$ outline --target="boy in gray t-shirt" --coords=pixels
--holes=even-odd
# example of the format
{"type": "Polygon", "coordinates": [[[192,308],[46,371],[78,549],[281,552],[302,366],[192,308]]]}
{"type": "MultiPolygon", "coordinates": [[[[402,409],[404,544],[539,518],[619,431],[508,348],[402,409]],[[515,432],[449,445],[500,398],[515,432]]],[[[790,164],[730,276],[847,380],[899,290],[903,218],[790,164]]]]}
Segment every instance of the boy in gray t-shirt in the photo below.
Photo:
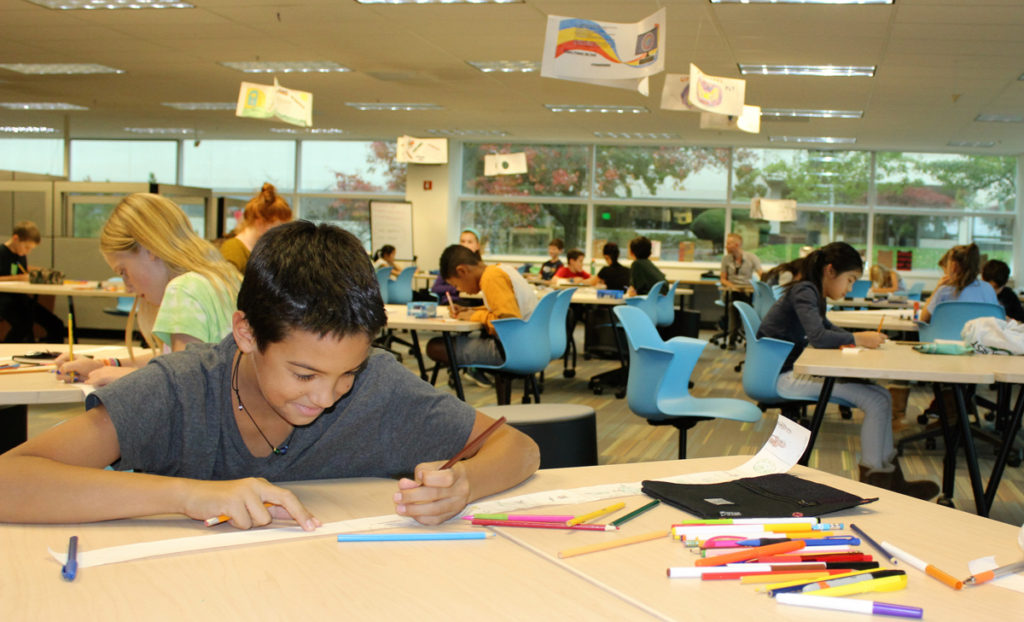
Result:
{"type": "Polygon", "coordinates": [[[400,477],[394,497],[396,513],[433,525],[450,518],[475,499],[501,491],[527,478],[539,466],[538,450],[532,440],[507,425],[498,429],[474,455],[444,471],[439,466],[494,421],[448,394],[439,393],[383,353],[372,354],[371,342],[387,321],[374,272],[357,238],[336,227],[300,221],[275,227],[258,241],[248,262],[231,335],[218,344],[202,344],[157,359],[136,372],[96,391],[87,402],[88,412],[42,434],[0,456],[0,493],[21,501],[0,508],[0,522],[83,522],[171,513],[202,519],[226,515],[240,529],[269,523],[274,518],[294,518],[304,530],[312,530],[321,524],[291,492],[269,481],[375,476],[400,477]]]}

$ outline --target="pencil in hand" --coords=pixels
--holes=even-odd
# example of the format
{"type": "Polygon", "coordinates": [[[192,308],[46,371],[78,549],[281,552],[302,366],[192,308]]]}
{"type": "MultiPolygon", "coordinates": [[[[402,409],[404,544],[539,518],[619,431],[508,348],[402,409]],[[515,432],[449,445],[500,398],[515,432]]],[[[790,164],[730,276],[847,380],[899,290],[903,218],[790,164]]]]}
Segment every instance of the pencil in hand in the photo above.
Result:
{"type": "Polygon", "coordinates": [[[488,437],[496,431],[500,426],[506,422],[506,417],[503,416],[482,432],[475,438],[469,441],[465,447],[443,465],[439,469],[445,470],[450,468],[464,457],[473,453],[486,441],[488,437]]]}
{"type": "MultiPolygon", "coordinates": [[[[219,516],[206,519],[203,523],[208,527],[224,523],[231,520],[231,517],[226,515],[219,515],[219,516]]],[[[263,504],[265,508],[270,508],[273,504],[269,502],[264,502],[263,504]]]]}

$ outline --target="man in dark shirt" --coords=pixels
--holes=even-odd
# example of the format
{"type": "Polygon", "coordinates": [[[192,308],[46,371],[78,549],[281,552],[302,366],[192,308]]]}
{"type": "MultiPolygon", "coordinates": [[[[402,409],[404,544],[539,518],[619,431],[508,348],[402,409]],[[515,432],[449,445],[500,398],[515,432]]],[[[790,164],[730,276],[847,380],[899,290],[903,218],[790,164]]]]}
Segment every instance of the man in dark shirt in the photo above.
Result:
{"type": "Polygon", "coordinates": [[[1020,322],[1024,322],[1024,309],[1016,293],[1010,288],[1006,287],[1009,277],[1009,267],[1005,262],[993,259],[986,262],[982,269],[982,279],[991,285],[996,292],[998,300],[1005,310],[1007,318],[1020,322]]]}
{"type": "MultiPolygon", "coordinates": [[[[11,329],[3,340],[8,343],[31,343],[35,341],[33,326],[38,323],[46,329],[45,343],[63,343],[64,323],[50,311],[38,303],[34,296],[20,294],[0,293],[0,317],[11,325],[11,329]]],[[[15,226],[11,238],[0,247],[0,281],[28,281],[27,254],[35,248],[42,239],[37,226],[29,221],[21,221],[15,226]]]]}

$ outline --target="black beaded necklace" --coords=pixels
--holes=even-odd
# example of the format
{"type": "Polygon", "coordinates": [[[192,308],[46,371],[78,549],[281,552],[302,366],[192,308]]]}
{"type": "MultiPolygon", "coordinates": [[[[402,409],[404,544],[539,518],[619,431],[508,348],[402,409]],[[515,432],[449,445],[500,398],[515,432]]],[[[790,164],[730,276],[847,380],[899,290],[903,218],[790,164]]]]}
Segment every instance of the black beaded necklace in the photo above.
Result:
{"type": "Polygon", "coordinates": [[[234,392],[238,404],[237,408],[246,414],[260,435],[271,449],[274,455],[286,455],[288,448],[288,443],[291,438],[291,434],[286,438],[284,442],[275,447],[269,440],[251,414],[246,408],[240,396],[238,378],[239,367],[243,355],[240,351],[235,361],[232,372],[231,381],[231,387],[234,392]]]}

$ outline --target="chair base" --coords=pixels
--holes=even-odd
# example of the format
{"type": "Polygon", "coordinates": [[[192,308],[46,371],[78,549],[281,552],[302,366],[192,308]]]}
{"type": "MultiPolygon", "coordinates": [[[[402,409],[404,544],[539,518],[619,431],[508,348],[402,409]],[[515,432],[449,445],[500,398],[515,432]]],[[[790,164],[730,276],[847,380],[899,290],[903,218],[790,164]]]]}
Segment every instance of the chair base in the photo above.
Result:
{"type": "Polygon", "coordinates": [[[546,404],[542,406],[526,405],[485,406],[478,410],[495,419],[505,415],[509,425],[529,436],[537,443],[541,454],[540,469],[598,465],[596,414],[593,408],[579,404],[546,404]]]}
{"type": "Polygon", "coordinates": [[[693,427],[698,423],[714,419],[710,417],[681,417],[675,419],[653,420],[648,418],[647,423],[652,426],[658,426],[669,425],[675,427],[679,433],[678,460],[686,459],[687,455],[687,430],[693,427]]]}

